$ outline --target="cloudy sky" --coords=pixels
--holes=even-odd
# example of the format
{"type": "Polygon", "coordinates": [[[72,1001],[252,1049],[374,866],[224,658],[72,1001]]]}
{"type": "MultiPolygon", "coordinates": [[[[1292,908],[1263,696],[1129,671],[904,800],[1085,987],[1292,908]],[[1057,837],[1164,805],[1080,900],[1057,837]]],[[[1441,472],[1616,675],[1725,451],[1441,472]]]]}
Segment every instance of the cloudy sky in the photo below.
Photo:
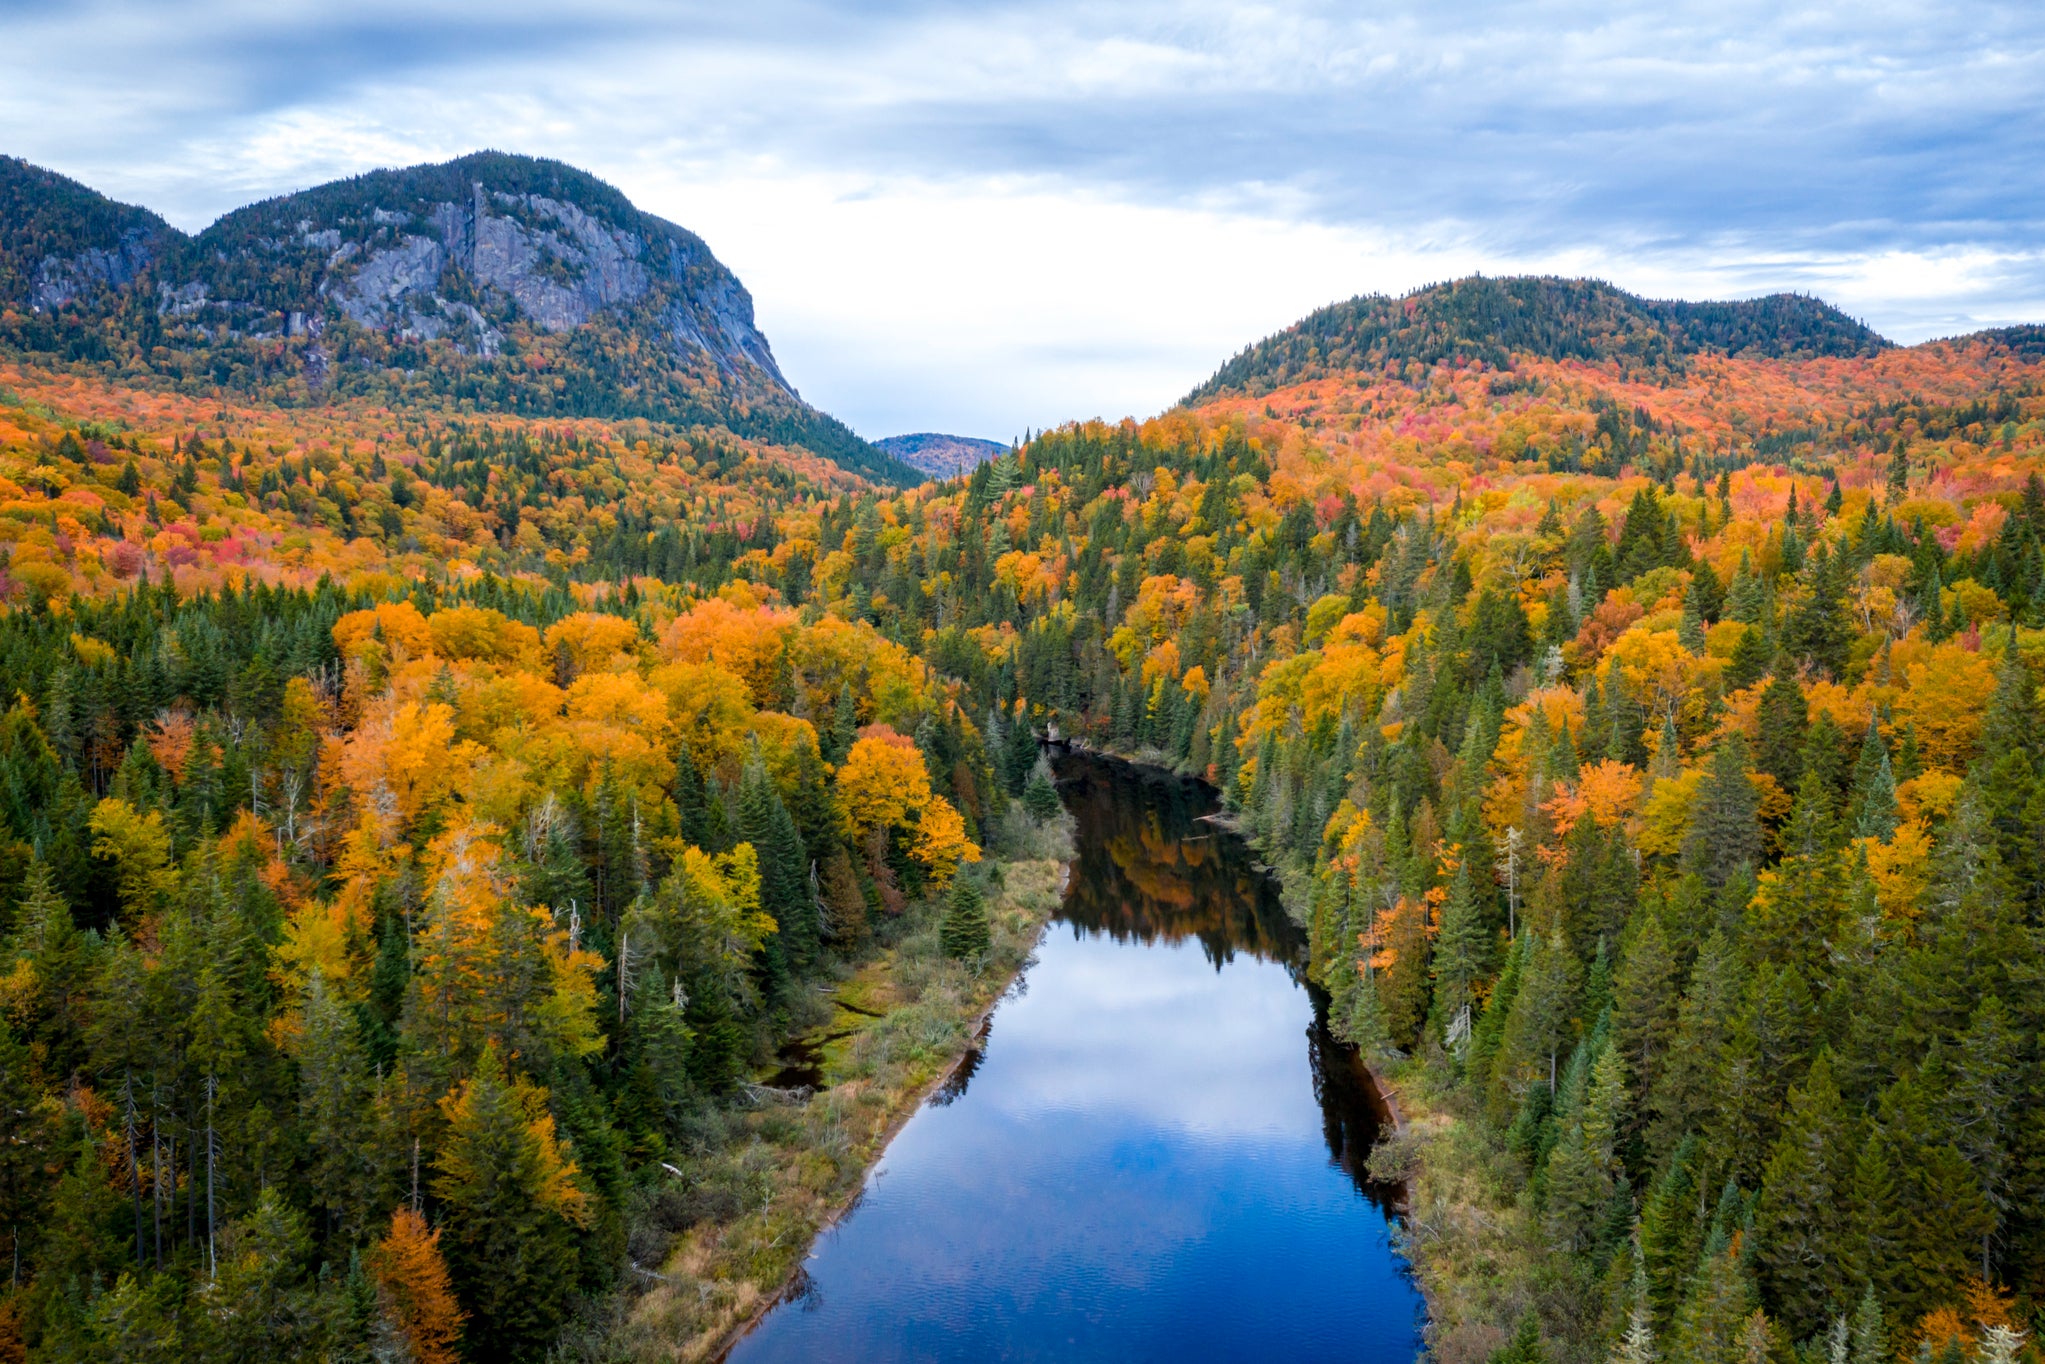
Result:
{"type": "Polygon", "coordinates": [[[1436,4],[889,0],[837,4],[806,0],[353,0],[0,0],[0,146],[195,229],[241,203],[372,167],[442,159],[484,146],[559,157],[603,175],[644,207],[698,231],[749,286],[784,369],[809,398],[871,437],[928,428],[1004,439],[1075,416],[1147,414],[1167,406],[1235,350],[1327,301],[1480,271],[1593,273],[1648,295],[1728,298],[1791,288],[1820,294],[1903,342],[2045,316],[2045,5],[1877,0],[1800,9],[1749,0],[1436,4]]]}

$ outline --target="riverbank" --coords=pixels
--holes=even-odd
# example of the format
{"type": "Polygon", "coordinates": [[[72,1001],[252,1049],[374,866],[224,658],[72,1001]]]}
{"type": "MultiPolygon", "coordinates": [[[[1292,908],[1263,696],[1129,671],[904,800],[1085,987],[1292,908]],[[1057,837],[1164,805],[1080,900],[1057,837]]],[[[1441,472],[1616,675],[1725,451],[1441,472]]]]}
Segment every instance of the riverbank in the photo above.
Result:
{"type": "Polygon", "coordinates": [[[800,1284],[800,1269],[814,1238],[853,1205],[869,1170],[903,1122],[952,1076],[975,1043],[987,1016],[1029,960],[1045,925],[1057,911],[1071,849],[1069,819],[1061,822],[1051,843],[1028,851],[1055,854],[995,863],[987,869],[991,947],[977,972],[944,957],[937,942],[942,903],[916,903],[874,943],[872,953],[832,991],[834,1010],[813,1051],[820,1084],[806,1097],[758,1089],[756,1107],[723,1110],[707,1123],[693,1151],[670,1162],[668,1185],[649,1194],[648,1225],[673,1241],[657,1271],[634,1265],[646,1285],[611,1341],[630,1358],[694,1361],[718,1358],[767,1308],[800,1284]]]}

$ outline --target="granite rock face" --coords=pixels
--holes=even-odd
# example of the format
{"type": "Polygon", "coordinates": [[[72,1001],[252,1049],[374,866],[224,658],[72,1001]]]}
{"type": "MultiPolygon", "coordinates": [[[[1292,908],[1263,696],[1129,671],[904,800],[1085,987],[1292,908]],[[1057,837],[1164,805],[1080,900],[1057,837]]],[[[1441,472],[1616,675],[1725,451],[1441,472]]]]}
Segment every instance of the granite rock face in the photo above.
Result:
{"type": "Polygon", "coordinates": [[[109,247],[91,247],[67,257],[48,255],[43,257],[36,274],[33,296],[34,306],[47,309],[64,306],[103,289],[123,289],[134,283],[155,257],[158,240],[157,234],[138,228],[127,231],[117,245],[109,247]]]}
{"type": "MultiPolygon", "coordinates": [[[[639,303],[666,284],[664,305],[656,315],[659,332],[676,351],[700,351],[726,370],[753,368],[775,386],[793,393],[753,321],[751,297],[696,237],[649,215],[641,215],[646,230],[634,231],[607,223],[572,202],[541,194],[503,192],[476,181],[462,200],[435,202],[425,214],[378,207],[370,218],[379,227],[400,229],[395,242],[367,247],[334,234],[319,291],[351,322],[411,339],[451,339],[480,354],[495,354],[503,335],[473,303],[449,297],[443,285],[451,274],[500,297],[537,328],[550,333],[571,332],[605,311],[639,303]]],[[[301,231],[306,244],[326,246],[330,232],[301,231]]]]}

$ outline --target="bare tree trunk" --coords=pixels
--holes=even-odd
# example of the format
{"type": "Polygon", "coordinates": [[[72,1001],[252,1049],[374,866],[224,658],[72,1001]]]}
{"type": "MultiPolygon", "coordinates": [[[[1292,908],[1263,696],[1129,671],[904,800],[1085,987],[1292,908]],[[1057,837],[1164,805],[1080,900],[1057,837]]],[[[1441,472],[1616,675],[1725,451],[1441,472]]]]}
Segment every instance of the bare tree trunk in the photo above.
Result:
{"type": "Polygon", "coordinates": [[[139,1163],[137,1149],[136,1116],[132,1087],[132,1073],[124,1074],[123,1098],[124,1102],[124,1127],[128,1158],[134,1226],[135,1258],[138,1269],[146,1264],[144,1241],[144,1226],[140,1195],[139,1163]]]}
{"type": "Polygon", "coordinates": [[[215,1173],[217,1142],[214,1124],[214,1109],[217,1092],[217,1078],[209,1074],[207,1078],[207,1145],[206,1162],[207,1254],[210,1278],[217,1280],[217,1261],[215,1239],[215,1173]]]}

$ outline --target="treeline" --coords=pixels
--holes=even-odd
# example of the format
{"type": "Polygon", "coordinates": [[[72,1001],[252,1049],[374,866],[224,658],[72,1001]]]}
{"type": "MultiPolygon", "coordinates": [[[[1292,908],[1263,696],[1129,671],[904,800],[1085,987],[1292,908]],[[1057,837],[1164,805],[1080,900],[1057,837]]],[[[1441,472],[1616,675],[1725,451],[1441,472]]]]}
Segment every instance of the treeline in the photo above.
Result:
{"type": "Polygon", "coordinates": [[[1601,281],[1532,276],[1489,278],[1480,276],[1427,287],[1405,297],[1363,296],[1318,310],[1300,322],[1243,350],[1183,400],[1188,407],[1236,392],[1256,396],[1291,385],[1349,372],[1391,370],[1421,374],[1437,365],[1480,361],[1496,370],[1512,370],[1515,355],[1593,361],[1617,360],[1628,367],[1679,374],[1687,357],[1706,350],[1768,358],[1863,357],[1878,353],[1891,343],[1816,298],[1781,294],[1751,301],[1698,303],[1642,300],[1601,281]]]}

